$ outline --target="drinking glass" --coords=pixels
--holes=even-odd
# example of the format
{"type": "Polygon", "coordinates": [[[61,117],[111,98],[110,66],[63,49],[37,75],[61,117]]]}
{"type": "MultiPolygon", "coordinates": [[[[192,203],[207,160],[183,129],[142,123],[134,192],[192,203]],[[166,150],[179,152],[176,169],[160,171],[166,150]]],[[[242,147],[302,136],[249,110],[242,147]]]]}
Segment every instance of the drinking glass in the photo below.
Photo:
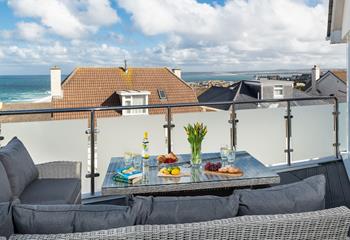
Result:
{"type": "Polygon", "coordinates": [[[133,158],[133,154],[130,152],[125,152],[124,155],[124,162],[125,166],[129,166],[132,165],[133,158]]]}
{"type": "Polygon", "coordinates": [[[220,154],[222,161],[224,161],[228,159],[227,154],[228,156],[228,150],[229,150],[228,146],[224,146],[220,148],[220,154]]]}
{"type": "Polygon", "coordinates": [[[228,149],[227,152],[227,157],[228,163],[233,163],[235,161],[236,157],[236,152],[235,148],[231,149],[228,149]]]}
{"type": "Polygon", "coordinates": [[[137,154],[133,156],[133,164],[134,168],[139,170],[142,171],[142,156],[138,154],[137,154]]]}

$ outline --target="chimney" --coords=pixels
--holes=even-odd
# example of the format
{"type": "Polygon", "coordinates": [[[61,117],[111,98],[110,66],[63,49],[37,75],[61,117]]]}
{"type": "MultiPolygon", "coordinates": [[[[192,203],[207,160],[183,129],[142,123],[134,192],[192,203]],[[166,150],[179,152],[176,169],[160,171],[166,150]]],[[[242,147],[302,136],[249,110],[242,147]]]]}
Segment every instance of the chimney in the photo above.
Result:
{"type": "Polygon", "coordinates": [[[317,88],[316,84],[320,77],[320,70],[319,66],[315,65],[314,66],[312,69],[311,78],[311,92],[313,95],[317,95],[317,88]]]}
{"type": "Polygon", "coordinates": [[[181,79],[182,72],[181,69],[172,69],[172,71],[174,74],[175,75],[179,78],[181,79]]]}
{"type": "Polygon", "coordinates": [[[54,98],[59,98],[63,97],[61,86],[61,70],[59,67],[55,66],[50,69],[51,91],[51,97],[54,98]]]}

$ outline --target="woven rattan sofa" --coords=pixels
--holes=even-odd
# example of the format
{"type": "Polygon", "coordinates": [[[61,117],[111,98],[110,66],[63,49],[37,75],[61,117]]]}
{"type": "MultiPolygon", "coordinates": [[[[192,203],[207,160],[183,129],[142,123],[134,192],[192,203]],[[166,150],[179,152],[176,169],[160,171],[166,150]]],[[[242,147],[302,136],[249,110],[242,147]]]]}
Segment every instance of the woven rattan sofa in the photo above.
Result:
{"type": "Polygon", "coordinates": [[[66,162],[62,161],[52,162],[35,165],[29,153],[21,141],[15,137],[5,146],[0,149],[0,188],[2,191],[0,198],[0,202],[18,199],[24,204],[75,204],[81,202],[81,162],[66,162]]]}
{"type": "Polygon", "coordinates": [[[80,233],[49,235],[14,235],[9,238],[12,240],[39,240],[70,239],[74,240],[81,239],[216,239],[239,239],[250,240],[273,239],[281,239],[318,240],[322,239],[333,240],[346,239],[347,234],[350,226],[350,210],[344,206],[338,208],[330,209],[313,212],[279,215],[251,216],[245,216],[199,223],[167,225],[154,225],[134,226],[100,231],[80,233]]]}

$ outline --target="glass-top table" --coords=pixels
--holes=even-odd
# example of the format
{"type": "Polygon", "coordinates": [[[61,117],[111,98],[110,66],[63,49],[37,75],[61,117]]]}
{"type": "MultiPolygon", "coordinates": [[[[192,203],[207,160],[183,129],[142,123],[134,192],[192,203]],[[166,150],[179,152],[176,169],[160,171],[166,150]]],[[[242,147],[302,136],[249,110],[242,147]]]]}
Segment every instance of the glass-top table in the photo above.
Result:
{"type": "MultiPolygon", "coordinates": [[[[267,167],[248,153],[244,151],[236,152],[236,160],[232,165],[239,168],[243,171],[243,176],[239,177],[224,176],[208,174],[204,173],[203,169],[192,169],[189,164],[191,155],[189,154],[179,154],[178,156],[179,160],[177,164],[182,167],[182,173],[188,173],[189,176],[185,176],[178,178],[165,178],[157,176],[159,169],[156,158],[156,156],[151,156],[149,162],[149,171],[147,179],[144,179],[136,184],[132,184],[117,182],[112,179],[116,169],[124,166],[124,157],[113,157],[110,162],[104,181],[102,188],[102,195],[114,195],[137,194],[157,193],[164,192],[191,191],[209,189],[244,187],[249,187],[263,185],[276,184],[280,182],[280,178],[279,175],[267,167]]],[[[203,166],[208,161],[221,161],[220,157],[220,153],[202,153],[203,166]]]]}

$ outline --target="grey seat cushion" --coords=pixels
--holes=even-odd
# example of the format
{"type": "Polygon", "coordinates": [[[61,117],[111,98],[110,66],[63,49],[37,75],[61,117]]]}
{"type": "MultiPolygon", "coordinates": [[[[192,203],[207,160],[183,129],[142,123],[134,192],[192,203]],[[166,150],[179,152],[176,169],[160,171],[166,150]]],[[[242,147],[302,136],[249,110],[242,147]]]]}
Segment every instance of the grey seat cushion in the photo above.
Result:
{"type": "Polygon", "coordinates": [[[13,196],[16,197],[20,196],[20,195],[26,187],[28,185],[33,181],[38,178],[38,171],[34,164],[34,163],[27,150],[23,144],[18,138],[14,137],[8,144],[0,149],[0,159],[7,173],[9,180],[13,196]]]}
{"type": "Polygon", "coordinates": [[[0,236],[7,237],[8,237],[14,233],[14,229],[12,219],[12,210],[11,203],[9,202],[5,203],[0,203],[0,236]]]}
{"type": "Polygon", "coordinates": [[[42,204],[46,205],[55,204],[75,204],[77,199],[80,195],[81,187],[81,183],[79,179],[38,179],[31,183],[23,192],[20,197],[21,203],[26,204],[42,204]]]}
{"type": "Polygon", "coordinates": [[[324,175],[317,175],[295,183],[277,186],[268,188],[253,190],[236,190],[233,195],[235,195],[239,197],[240,206],[238,215],[256,215],[279,214],[295,213],[313,211],[321,210],[325,208],[325,189],[326,183],[324,175]]]}
{"type": "Polygon", "coordinates": [[[237,197],[233,195],[229,197],[207,196],[179,197],[133,197],[132,203],[140,206],[137,222],[137,224],[170,224],[187,223],[207,221],[235,217],[237,214],[239,205],[237,197]]]}
{"type": "Polygon", "coordinates": [[[13,215],[16,231],[16,233],[23,234],[49,234],[66,233],[83,232],[109,229],[134,225],[136,217],[136,213],[132,211],[132,208],[127,206],[101,205],[24,205],[20,204],[13,207],[13,215]]]}
{"type": "Polygon", "coordinates": [[[10,185],[6,171],[1,162],[0,163],[0,203],[5,202],[7,202],[11,200],[12,198],[11,186],[10,185]]]}

